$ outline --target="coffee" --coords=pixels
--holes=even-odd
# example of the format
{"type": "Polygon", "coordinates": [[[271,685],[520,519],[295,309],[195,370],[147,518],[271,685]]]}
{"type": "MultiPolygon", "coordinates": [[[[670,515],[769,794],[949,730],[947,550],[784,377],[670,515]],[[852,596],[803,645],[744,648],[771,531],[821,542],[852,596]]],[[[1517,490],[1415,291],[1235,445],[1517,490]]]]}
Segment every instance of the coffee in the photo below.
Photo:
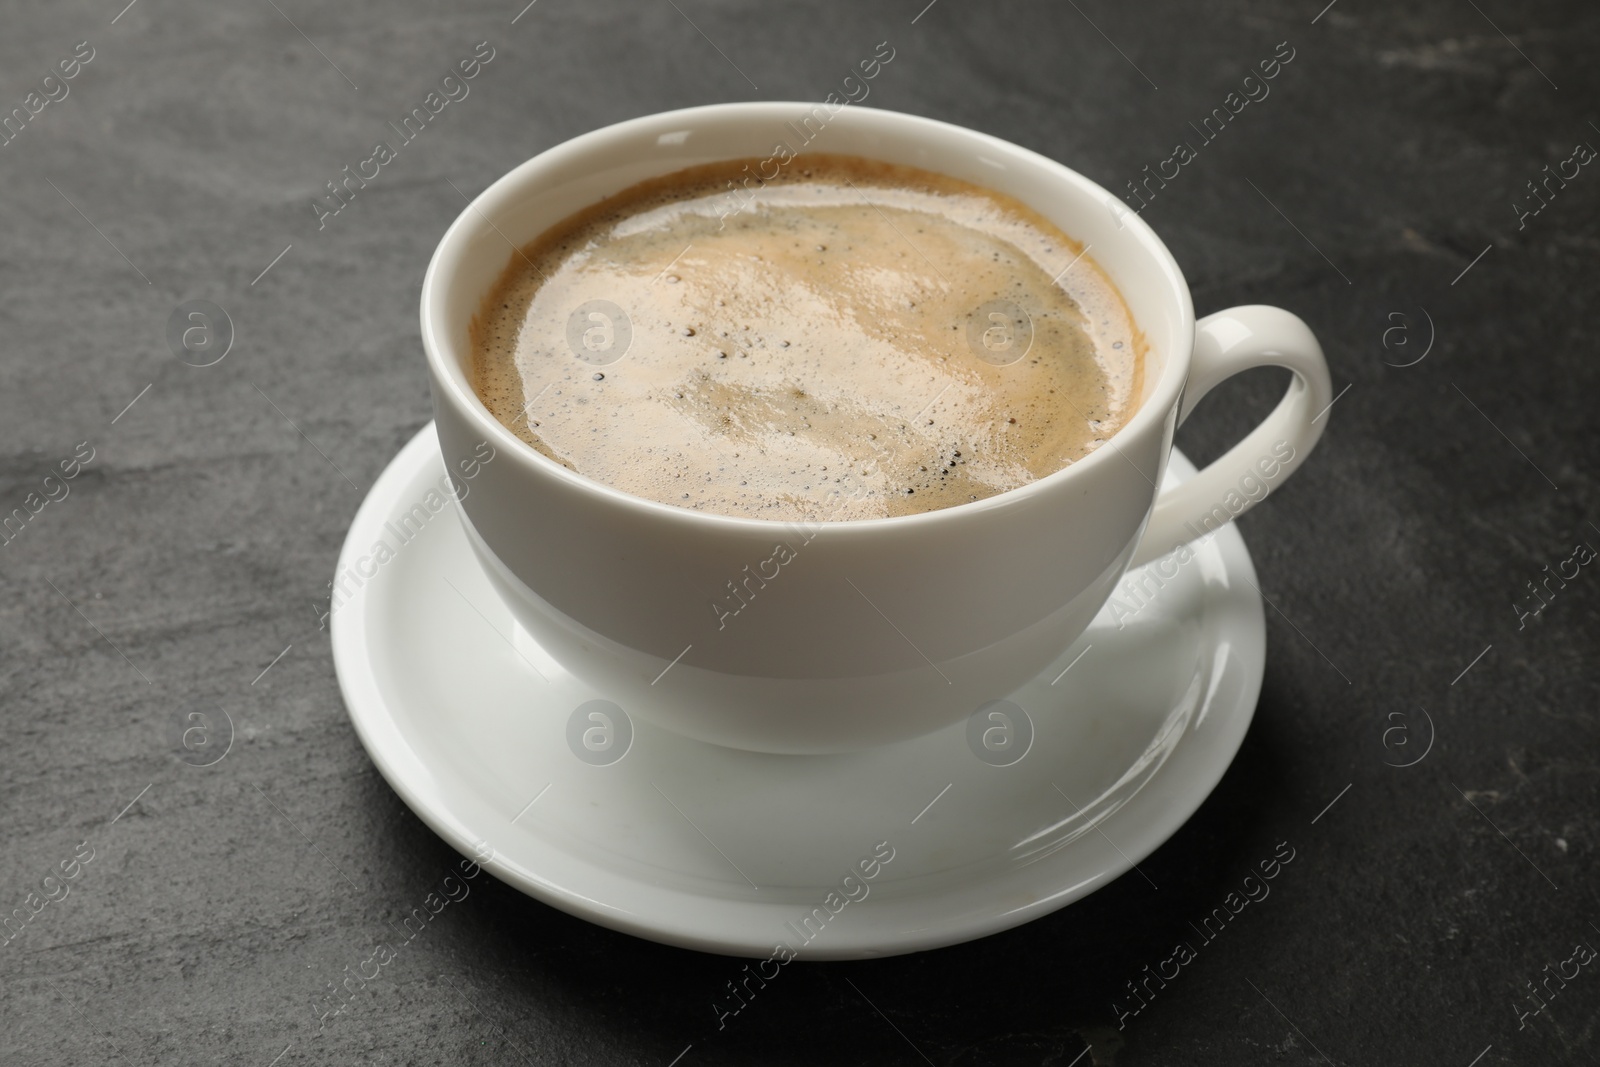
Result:
{"type": "Polygon", "coordinates": [[[1133,415],[1141,396],[1144,342],[1115,287],[1076,241],[1013,198],[944,175],[849,156],[802,155],[754,183],[757,161],[740,160],[693,168],[638,184],[566,220],[515,254],[472,325],[475,391],[498,420],[547,457],[595,480],[646,499],[730,516],[813,521],[894,516],[936,510],[993,496],[1058,471],[1100,447],[1133,415]]]}

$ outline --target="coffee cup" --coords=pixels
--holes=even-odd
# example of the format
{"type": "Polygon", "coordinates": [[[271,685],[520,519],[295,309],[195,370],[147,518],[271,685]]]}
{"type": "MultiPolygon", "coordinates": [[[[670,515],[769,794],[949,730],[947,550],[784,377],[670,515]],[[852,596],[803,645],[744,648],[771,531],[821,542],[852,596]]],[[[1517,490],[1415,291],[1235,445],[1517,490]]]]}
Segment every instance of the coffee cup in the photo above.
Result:
{"type": "Polygon", "coordinates": [[[432,258],[421,291],[421,325],[440,446],[447,469],[480,469],[459,510],[474,554],[519,625],[567,671],[634,718],[714,744],[774,753],[838,752],[915,737],[955,721],[1037,676],[1084,631],[1129,568],[1177,551],[1247,510],[1296,469],[1319,439],[1332,393],[1322,350],[1306,325],[1291,313],[1266,306],[1240,306],[1197,320],[1178,264],[1153,231],[1106,190],[1057,162],[996,138],[933,120],[854,106],[765,102],[707,106],[643,117],[588,133],[543,152],[487,187],[449,227],[432,258]],[[721,160],[776,157],[778,146],[858,156],[935,171],[1014,197],[1081,242],[1118,289],[1147,343],[1140,405],[1103,447],[1053,474],[985,499],[939,510],[882,518],[788,522],[705,513],[633,496],[570,470],[537,451],[496,420],[473,390],[471,322],[517,249],[581,209],[647,179],[721,160]],[[1182,485],[1160,490],[1176,429],[1210,389],[1238,372],[1267,364],[1291,370],[1292,381],[1278,406],[1236,445],[1182,485]],[[478,466],[487,443],[497,459],[478,466]],[[742,610],[727,610],[731,590],[742,610]]]}

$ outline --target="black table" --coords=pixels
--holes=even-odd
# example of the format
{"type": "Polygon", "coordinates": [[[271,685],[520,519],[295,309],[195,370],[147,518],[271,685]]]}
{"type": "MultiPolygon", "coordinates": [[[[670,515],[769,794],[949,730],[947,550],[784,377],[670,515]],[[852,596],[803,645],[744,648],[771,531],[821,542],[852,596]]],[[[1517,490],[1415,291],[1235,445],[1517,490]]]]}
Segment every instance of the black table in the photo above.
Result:
{"type": "MultiPolygon", "coordinates": [[[[1600,973],[1568,962],[1578,941],[1597,945],[1599,578],[1576,545],[1599,547],[1594,343],[1600,177],[1573,149],[1600,143],[1593,5],[1504,3],[1181,5],[931,3],[754,5],[701,0],[376,5],[69,1],[0,12],[1,288],[0,511],[25,510],[0,547],[4,739],[0,865],[0,1063],[937,1063],[941,1064],[1594,1063],[1600,973]],[[1200,149],[1143,209],[1185,268],[1201,312],[1253,301],[1292,308],[1320,333],[1339,393],[1323,443],[1299,475],[1241,522],[1268,598],[1269,661],[1257,717],[1237,761],[1199,813],[1135,875],[1030,926],[960,947],[867,963],[797,965],[720,1031],[712,1005],[736,970],[730,960],[657,946],[576,920],[486,878],[345,1015],[319,1030],[313,1003],[457,859],[379,779],[345,717],[320,616],[343,534],[372,479],[431,415],[415,319],[427,256],[467,198],[529,155],[599,125],[676,106],[755,98],[822,99],[882,40],[896,51],[864,102],[979,128],[1053,156],[1118,191],[1187,141],[1200,149]],[[314,200],[484,40],[494,60],[337,215],[319,219],[314,200]],[[1135,1014],[1126,991],[1282,841],[1297,851],[1266,900],[1249,908],[1135,1014]],[[174,307],[198,299],[220,306],[232,324],[227,358],[177,360],[167,334],[174,307]],[[201,768],[190,712],[226,708],[235,730],[225,758],[201,768]],[[1202,120],[1245,91],[1256,94],[1211,138],[1202,120]],[[1245,75],[1292,51],[1263,96],[1245,75]]],[[[1282,381],[1257,371],[1206,400],[1179,441],[1200,462],[1215,456],[1273,404],[1282,381]]]]}

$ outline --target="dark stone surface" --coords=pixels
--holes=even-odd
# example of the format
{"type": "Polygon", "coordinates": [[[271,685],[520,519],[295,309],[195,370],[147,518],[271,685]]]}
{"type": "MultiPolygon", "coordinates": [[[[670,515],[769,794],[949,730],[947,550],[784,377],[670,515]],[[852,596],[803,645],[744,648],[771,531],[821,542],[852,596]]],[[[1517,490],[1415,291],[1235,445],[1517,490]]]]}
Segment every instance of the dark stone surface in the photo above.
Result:
{"type": "MultiPolygon", "coordinates": [[[[1424,4],[1304,3],[981,5],[955,0],[864,5],[541,1],[455,5],[141,2],[13,4],[0,13],[0,110],[9,113],[83,39],[95,58],[0,153],[0,510],[11,511],[84,441],[95,459],[0,552],[0,913],[11,911],[85,840],[95,852],[70,889],[0,948],[0,1063],[634,1063],[777,1063],[878,1064],[1595,1063],[1600,973],[1586,967],[1522,1028],[1528,986],[1583,939],[1598,945],[1600,579],[1589,566],[1523,627],[1512,605],[1581,541],[1598,547],[1594,354],[1600,173],[1590,165],[1522,228],[1511,205],[1542,168],[1594,143],[1600,13],[1590,4],[1424,4]],[[801,964],[719,1033],[711,1007],[731,964],[607,932],[490,883],[413,945],[353,1011],[318,1033],[311,1001],[438,880],[455,857],[377,776],[346,719],[316,606],[363,491],[430,413],[414,307],[427,256],[467,196],[539,150],[599,125],[656,110],[721,100],[822,97],[882,39],[898,50],[866,102],[984,129],[1046,153],[1115,189],[1160,159],[1284,40],[1296,58],[1145,212],[1186,269],[1200,311],[1259,301],[1294,309],[1320,333],[1342,395],[1313,461],[1242,524],[1269,600],[1269,663],[1256,721],[1235,764],[1202,810],[1135,875],[1031,926],[956,948],[860,964],[801,964]],[[497,56],[460,100],[319,233],[310,200],[482,39],[497,56]],[[1122,1030],[1112,1005],[1282,840],[1298,850],[1292,867],[1122,1030]],[[225,361],[200,370],[172,358],[167,317],[186,298],[225,306],[238,334],[225,361]],[[225,706],[238,729],[231,753],[209,769],[185,766],[176,738],[190,708],[225,706]]],[[[1270,405],[1280,382],[1262,372],[1220,390],[1180,436],[1197,460],[1215,456],[1270,405]]]]}

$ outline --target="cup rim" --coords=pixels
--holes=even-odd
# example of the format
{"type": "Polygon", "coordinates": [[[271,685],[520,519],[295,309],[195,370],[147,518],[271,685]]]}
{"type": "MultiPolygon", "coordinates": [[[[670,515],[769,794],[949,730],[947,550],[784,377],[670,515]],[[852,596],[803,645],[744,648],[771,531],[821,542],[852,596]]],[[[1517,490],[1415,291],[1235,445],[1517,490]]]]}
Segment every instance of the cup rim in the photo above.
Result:
{"type": "MultiPolygon", "coordinates": [[[[612,506],[639,510],[655,519],[747,533],[766,533],[802,522],[822,530],[861,531],[906,529],[919,524],[958,519],[997,508],[1008,508],[1057,490],[1079,472],[1111,462],[1119,439],[1145,432],[1175,411],[1188,375],[1195,318],[1190,290],[1172,253],[1142,217],[1130,210],[1120,213],[1120,229],[1145,252],[1178,305],[1177,345],[1167,356],[1159,378],[1132,418],[1106,439],[1107,445],[1044,477],[979,500],[912,514],[854,519],[775,519],[697,511],[631,494],[573,470],[548,457],[508,429],[489,411],[456,361],[446,356],[447,343],[442,334],[444,276],[464,256],[462,246],[481,220],[494,225],[483,206],[538,180],[540,173],[619,138],[733,114],[755,122],[793,118],[792,109],[810,110],[818,104],[800,101],[745,101],[704,105],[644,115],[595,129],[546,148],[492,182],[468,203],[443,234],[425,272],[420,295],[420,323],[424,352],[437,387],[473,423],[485,440],[491,439],[542,473],[612,506]]],[[[1054,159],[994,136],[943,121],[880,108],[846,105],[830,121],[891,123],[925,132],[964,137],[974,147],[1039,166],[1059,181],[1109,205],[1121,206],[1112,192],[1054,159]]]]}

